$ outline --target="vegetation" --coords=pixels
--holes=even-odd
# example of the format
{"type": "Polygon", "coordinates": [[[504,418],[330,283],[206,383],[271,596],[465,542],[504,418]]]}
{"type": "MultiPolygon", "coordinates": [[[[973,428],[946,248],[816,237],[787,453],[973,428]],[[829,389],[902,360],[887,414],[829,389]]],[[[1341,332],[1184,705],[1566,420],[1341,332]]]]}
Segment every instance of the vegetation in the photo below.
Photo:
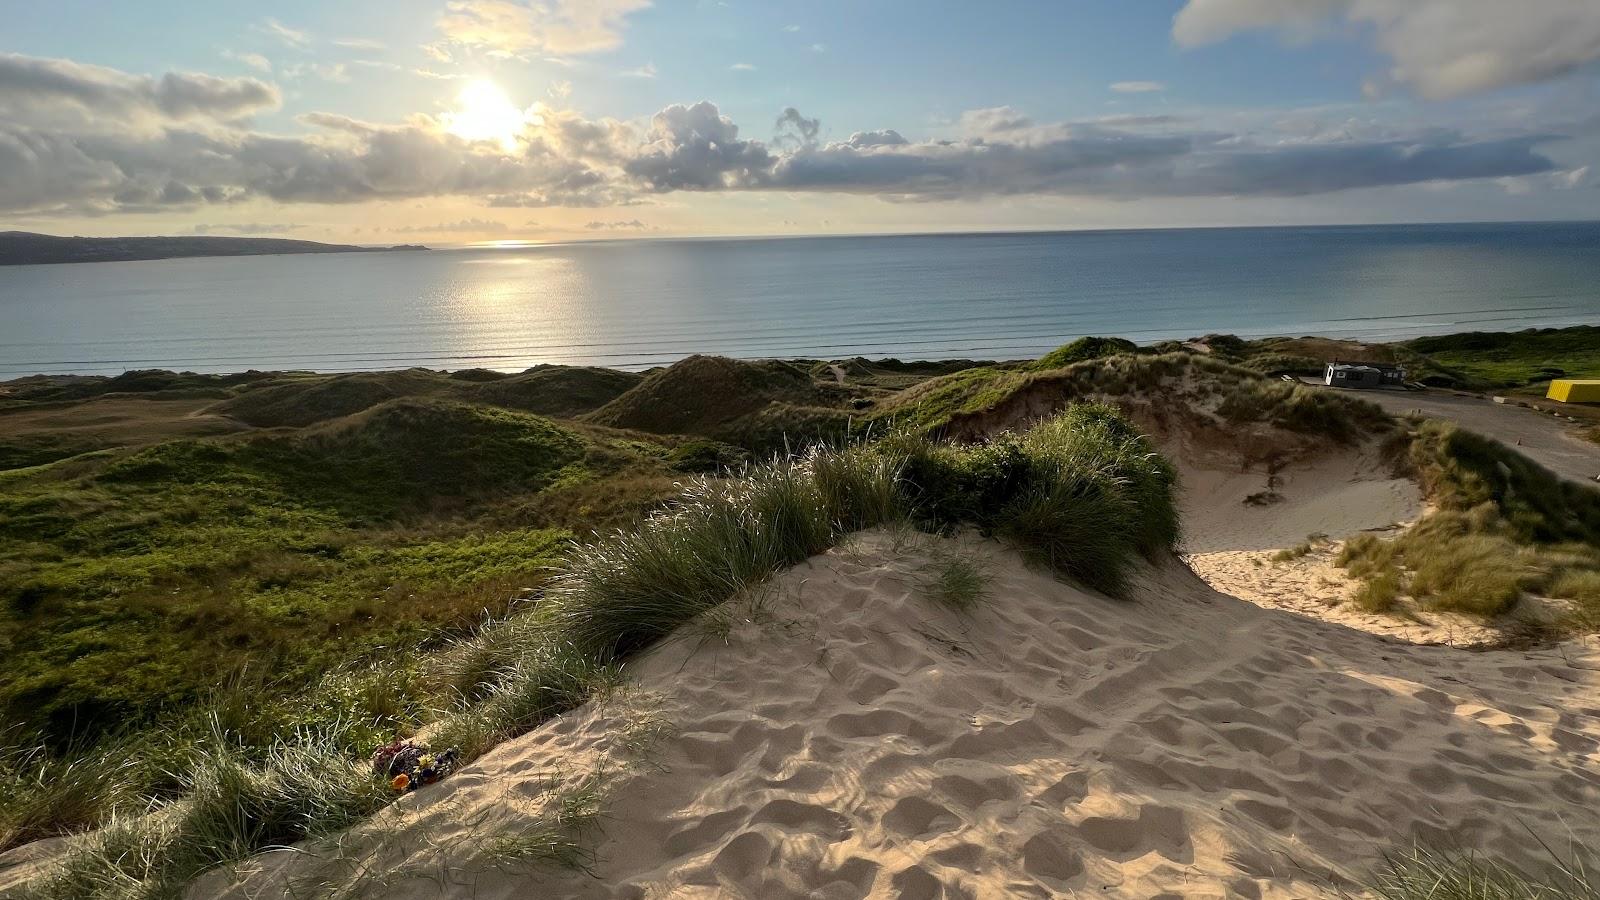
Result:
{"type": "Polygon", "coordinates": [[[1550,874],[1542,878],[1533,878],[1502,863],[1468,854],[1417,847],[1407,852],[1391,856],[1365,885],[1371,893],[1382,900],[1600,900],[1600,884],[1580,861],[1563,862],[1556,858],[1550,874]]]}
{"type": "MultiPolygon", "coordinates": [[[[699,357],[644,375],[550,366],[519,373],[413,371],[356,375],[131,373],[113,378],[36,378],[0,385],[0,439],[0,649],[9,664],[0,688],[0,847],[90,828],[39,897],[171,897],[197,873],[260,849],[336,831],[389,801],[350,761],[427,723],[434,744],[457,746],[470,758],[614,685],[634,655],[685,623],[712,619],[777,572],[861,529],[885,523],[943,532],[967,527],[1012,541],[1037,563],[1114,596],[1139,560],[1171,547],[1179,534],[1171,469],[1104,397],[1350,441],[1390,422],[1361,401],[1266,379],[1261,374],[1319,357],[1317,344],[1211,339],[1215,358],[1097,338],[1079,340],[1035,363],[745,362],[699,357]],[[1054,412],[1060,414],[1021,434],[1003,433],[1054,412]]],[[[1498,610],[1529,590],[1566,598],[1600,625],[1600,517],[1593,500],[1491,442],[1424,424],[1406,457],[1442,511],[1399,541],[1352,540],[1340,560],[1366,581],[1362,603],[1380,609],[1407,592],[1440,607],[1498,610]]],[[[494,846],[504,860],[579,866],[589,815],[579,808],[494,846]]],[[[924,573],[929,599],[963,610],[983,602],[986,574],[972,561],[951,557],[924,573]]]]}
{"type": "Polygon", "coordinates": [[[1138,351],[1137,345],[1123,338],[1086,336],[1064,345],[1030,364],[1028,368],[1035,371],[1063,368],[1071,364],[1121,354],[1132,354],[1138,351]]]}
{"type": "Polygon", "coordinates": [[[1461,373],[1471,386],[1487,389],[1537,386],[1542,394],[1543,384],[1554,378],[1600,378],[1600,326],[1574,326],[1576,327],[1491,333],[1475,332],[1412,339],[1404,345],[1406,349],[1426,356],[1435,363],[1461,373]]]}
{"type": "MultiPolygon", "coordinates": [[[[199,873],[267,846],[291,843],[344,827],[388,802],[385,787],[349,763],[381,738],[372,728],[402,730],[435,715],[434,741],[462,748],[468,759],[579,704],[617,679],[620,666],[664,636],[859,529],[903,520],[938,529],[967,525],[1010,536],[1042,563],[1107,591],[1119,590],[1136,555],[1170,548],[1178,535],[1171,471],[1137,432],[1108,407],[1083,404],[1021,436],[1005,436],[987,445],[957,447],[906,436],[840,450],[818,447],[728,479],[694,478],[676,501],[639,528],[566,549],[532,609],[489,624],[437,655],[444,663],[430,673],[409,672],[391,660],[349,673],[341,699],[362,713],[329,721],[299,698],[289,703],[259,702],[253,687],[214,699],[201,728],[167,730],[170,744],[112,742],[79,756],[81,777],[63,778],[46,770],[60,758],[38,748],[18,755],[11,768],[36,773],[8,806],[0,807],[11,841],[99,824],[40,889],[39,897],[169,896],[199,873]],[[435,714],[404,701],[426,696],[435,714]],[[165,780],[148,774],[161,759],[165,780]]],[[[482,446],[524,461],[493,466],[471,459],[453,459],[452,488],[470,492],[488,484],[548,484],[582,448],[579,437],[541,420],[501,411],[479,425],[482,446]]],[[[290,450],[256,448],[252,443],[135,454],[86,473],[115,485],[194,482],[246,473],[262,484],[286,469],[257,462],[290,450]]],[[[386,515],[397,500],[345,502],[363,482],[351,472],[336,485],[317,476],[294,492],[326,501],[329,519],[386,515]]],[[[975,573],[952,568],[940,580],[957,606],[976,602],[975,573]]],[[[309,699],[339,690],[330,682],[303,695],[309,699]]],[[[538,857],[547,834],[524,849],[538,857]]],[[[301,439],[335,442],[338,431],[301,439]]]]}
{"type": "Polygon", "coordinates": [[[1438,510],[1390,542],[1366,534],[1349,540],[1336,561],[1363,582],[1356,601],[1371,608],[1390,608],[1402,590],[1433,608],[1491,617],[1509,612],[1527,592],[1541,593],[1570,603],[1569,626],[1584,627],[1600,616],[1600,494],[1552,475],[1518,453],[1491,440],[1444,423],[1428,421],[1417,426],[1406,459],[1438,510]]]}
{"type": "Polygon", "coordinates": [[[962,555],[948,555],[933,560],[923,578],[920,588],[929,598],[958,612],[970,612],[979,606],[987,599],[989,574],[979,562],[962,555]]]}

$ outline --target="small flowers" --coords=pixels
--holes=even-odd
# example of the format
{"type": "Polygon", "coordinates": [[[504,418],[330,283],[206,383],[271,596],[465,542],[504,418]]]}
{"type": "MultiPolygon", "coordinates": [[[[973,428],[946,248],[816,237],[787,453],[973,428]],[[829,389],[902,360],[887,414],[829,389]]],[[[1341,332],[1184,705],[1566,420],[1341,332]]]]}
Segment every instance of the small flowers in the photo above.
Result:
{"type": "Polygon", "coordinates": [[[409,775],[403,773],[396,776],[391,780],[390,786],[398,792],[407,790],[411,782],[409,775]]]}

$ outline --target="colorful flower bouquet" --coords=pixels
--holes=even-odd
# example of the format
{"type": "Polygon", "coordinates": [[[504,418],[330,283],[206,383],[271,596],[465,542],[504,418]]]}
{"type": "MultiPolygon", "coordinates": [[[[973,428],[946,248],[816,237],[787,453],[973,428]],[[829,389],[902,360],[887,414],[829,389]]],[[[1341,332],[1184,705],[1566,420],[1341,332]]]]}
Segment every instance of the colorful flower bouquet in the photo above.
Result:
{"type": "Polygon", "coordinates": [[[397,739],[374,751],[372,764],[375,775],[388,780],[392,788],[399,792],[413,791],[424,785],[431,784],[449,775],[457,765],[459,754],[458,749],[452,748],[436,754],[425,745],[408,740],[397,739]]]}

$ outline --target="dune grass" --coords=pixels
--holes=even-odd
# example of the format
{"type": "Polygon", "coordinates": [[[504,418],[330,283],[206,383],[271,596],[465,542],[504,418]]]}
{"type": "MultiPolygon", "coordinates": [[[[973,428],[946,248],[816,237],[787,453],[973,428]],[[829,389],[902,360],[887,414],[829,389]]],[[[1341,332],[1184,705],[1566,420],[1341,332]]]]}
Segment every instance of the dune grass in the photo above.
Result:
{"type": "Polygon", "coordinates": [[[1569,629],[1593,630],[1600,616],[1600,493],[1561,480],[1513,450],[1488,439],[1444,423],[1429,421],[1418,425],[1405,458],[1437,510],[1390,542],[1363,534],[1348,541],[1335,562],[1365,584],[1358,589],[1357,602],[1390,609],[1401,592],[1431,608],[1493,618],[1511,611],[1526,593],[1541,593],[1570,603],[1569,629]]]}
{"type": "MultiPolygon", "coordinates": [[[[819,449],[749,470],[739,479],[693,479],[678,500],[642,526],[572,549],[547,583],[542,601],[525,613],[491,625],[445,653],[443,712],[434,726],[433,743],[460,747],[468,759],[583,702],[616,682],[629,660],[674,630],[859,530],[897,521],[938,530],[970,525],[1009,536],[1044,565],[1111,593],[1123,587],[1135,558],[1171,547],[1177,538],[1172,471],[1137,432],[1108,407],[1083,404],[1021,436],[1004,436],[985,446],[959,447],[906,438],[839,450],[819,449]]],[[[35,893],[36,898],[163,897],[205,870],[259,851],[343,828],[389,802],[388,788],[353,763],[348,730],[307,728],[262,748],[241,745],[237,734],[221,724],[191,747],[172,796],[137,798],[155,811],[139,816],[111,810],[35,893]]],[[[966,570],[947,574],[953,599],[975,603],[979,579],[966,570]]],[[[529,850],[537,856],[548,843],[541,836],[529,850]]]]}
{"type": "Polygon", "coordinates": [[[1543,877],[1531,877],[1495,860],[1466,853],[1416,847],[1406,852],[1390,855],[1364,886],[1369,892],[1382,900],[1600,900],[1600,883],[1580,861],[1563,861],[1552,854],[1551,872],[1543,877]]]}
{"type": "Polygon", "coordinates": [[[950,554],[935,557],[923,572],[918,585],[923,594],[933,601],[961,613],[970,613],[988,600],[990,573],[981,563],[964,555],[950,554]]]}

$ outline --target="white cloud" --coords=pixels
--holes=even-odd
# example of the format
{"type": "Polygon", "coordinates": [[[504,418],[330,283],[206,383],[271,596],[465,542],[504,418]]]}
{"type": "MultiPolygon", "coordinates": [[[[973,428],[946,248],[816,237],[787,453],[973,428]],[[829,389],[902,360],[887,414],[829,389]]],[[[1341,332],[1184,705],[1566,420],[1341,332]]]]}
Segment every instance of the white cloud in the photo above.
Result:
{"type": "Polygon", "coordinates": [[[731,64],[730,69],[734,71],[754,71],[758,68],[754,64],[743,62],[731,64]]]}
{"type": "Polygon", "coordinates": [[[331,41],[335,46],[350,49],[373,51],[381,51],[387,49],[386,45],[382,42],[374,39],[364,38],[342,38],[331,41]]]}
{"type": "Polygon", "coordinates": [[[348,83],[350,78],[347,66],[343,63],[326,64],[322,63],[300,63],[283,67],[282,74],[286,79],[298,79],[311,76],[327,81],[337,83],[348,83]]]}
{"type": "Polygon", "coordinates": [[[258,53],[239,53],[229,50],[223,50],[221,54],[224,58],[238,62],[264,73],[270,73],[273,67],[269,59],[258,53]]]}
{"type": "Polygon", "coordinates": [[[632,69],[621,71],[617,73],[620,77],[643,79],[655,79],[658,73],[653,63],[646,63],[645,65],[632,69]]]}
{"type": "Polygon", "coordinates": [[[1147,93],[1164,91],[1166,87],[1165,83],[1154,81],[1120,81],[1109,84],[1109,90],[1119,93],[1147,93]]]}
{"type": "Polygon", "coordinates": [[[629,15],[651,6],[651,0],[530,0],[524,3],[513,0],[451,0],[437,24],[445,39],[453,43],[494,53],[514,55],[530,52],[565,54],[593,53],[613,49],[622,43],[621,33],[629,15]]]}
{"type": "Polygon", "coordinates": [[[273,18],[266,18],[255,26],[256,30],[276,38],[287,45],[298,48],[305,48],[311,43],[311,36],[308,32],[290,27],[273,18]]]}
{"type": "Polygon", "coordinates": [[[801,30],[801,26],[794,24],[790,24],[783,26],[783,31],[789,33],[797,33],[801,30]]]}
{"type": "Polygon", "coordinates": [[[1378,47],[1393,61],[1393,67],[1366,87],[1369,94],[1381,92],[1384,82],[1407,85],[1425,98],[1439,99],[1559,77],[1600,59],[1600,3],[1595,0],[1188,0],[1173,22],[1173,37],[1184,47],[1213,43],[1245,30],[1269,30],[1303,40],[1336,23],[1374,34],[1378,47]]]}

